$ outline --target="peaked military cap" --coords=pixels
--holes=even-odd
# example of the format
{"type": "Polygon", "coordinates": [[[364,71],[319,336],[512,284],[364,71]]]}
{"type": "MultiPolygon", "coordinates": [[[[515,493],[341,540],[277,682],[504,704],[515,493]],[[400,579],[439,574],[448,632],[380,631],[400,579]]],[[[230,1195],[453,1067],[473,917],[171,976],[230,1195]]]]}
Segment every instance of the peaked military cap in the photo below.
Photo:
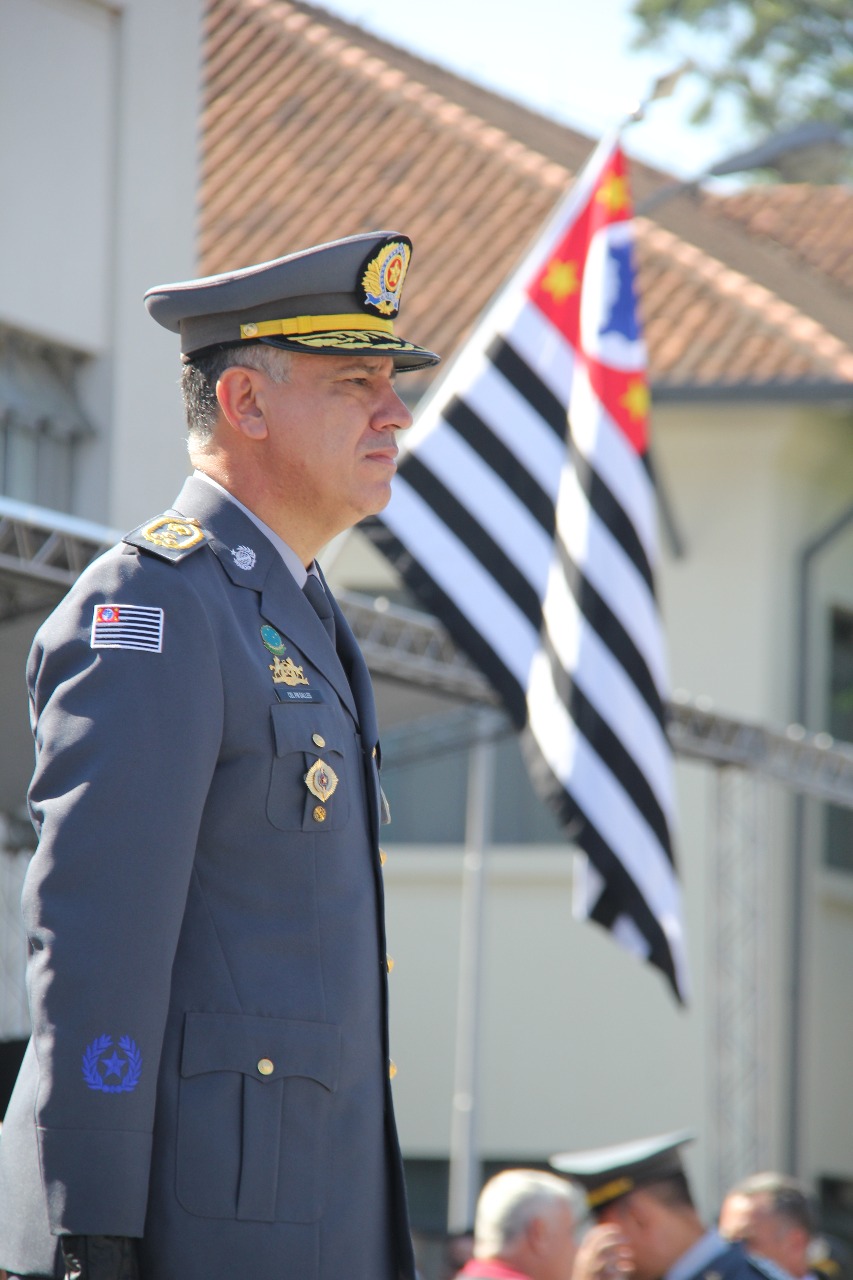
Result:
{"type": "Polygon", "coordinates": [[[375,231],[323,244],[233,272],[150,288],[144,298],[149,312],[158,323],[181,336],[181,353],[186,363],[209,349],[258,342],[300,352],[391,356],[399,372],[436,364],[440,357],[396,334],[394,324],[412,252],[411,240],[395,232],[375,231]]]}
{"type": "Polygon", "coordinates": [[[686,1130],[608,1147],[572,1153],[563,1153],[550,1157],[550,1164],[583,1186],[590,1209],[597,1210],[640,1187],[684,1172],[680,1151],[683,1145],[694,1140],[694,1135],[686,1130]]]}

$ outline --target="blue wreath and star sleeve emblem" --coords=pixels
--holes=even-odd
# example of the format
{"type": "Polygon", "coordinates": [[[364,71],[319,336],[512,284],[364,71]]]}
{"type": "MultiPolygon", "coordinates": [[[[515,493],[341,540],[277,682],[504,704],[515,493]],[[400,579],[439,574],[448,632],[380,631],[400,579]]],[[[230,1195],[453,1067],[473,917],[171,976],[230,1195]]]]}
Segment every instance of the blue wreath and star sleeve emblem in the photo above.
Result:
{"type": "Polygon", "coordinates": [[[142,1055],[136,1043],[129,1036],[120,1036],[116,1047],[111,1036],[105,1034],[96,1038],[85,1050],[82,1061],[83,1078],[90,1089],[106,1093],[117,1093],[132,1092],[138,1084],[142,1069],[142,1055]]]}

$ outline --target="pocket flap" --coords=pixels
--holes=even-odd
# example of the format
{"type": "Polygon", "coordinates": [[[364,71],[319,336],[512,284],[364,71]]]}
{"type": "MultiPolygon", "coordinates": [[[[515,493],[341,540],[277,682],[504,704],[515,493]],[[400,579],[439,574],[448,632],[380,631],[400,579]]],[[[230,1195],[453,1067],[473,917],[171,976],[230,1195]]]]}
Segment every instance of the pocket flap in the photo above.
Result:
{"type": "Polygon", "coordinates": [[[296,752],[310,753],[315,756],[322,755],[324,751],[343,753],[340,716],[330,707],[317,704],[288,704],[278,703],[270,706],[274,734],[276,755],[281,756],[296,752]]]}
{"type": "Polygon", "coordinates": [[[313,1079],[332,1092],[337,1088],[340,1054],[340,1031],[336,1025],[233,1014],[189,1012],[186,1016],[181,1072],[184,1077],[219,1071],[231,1071],[251,1076],[261,1081],[270,1081],[295,1076],[313,1079]]]}

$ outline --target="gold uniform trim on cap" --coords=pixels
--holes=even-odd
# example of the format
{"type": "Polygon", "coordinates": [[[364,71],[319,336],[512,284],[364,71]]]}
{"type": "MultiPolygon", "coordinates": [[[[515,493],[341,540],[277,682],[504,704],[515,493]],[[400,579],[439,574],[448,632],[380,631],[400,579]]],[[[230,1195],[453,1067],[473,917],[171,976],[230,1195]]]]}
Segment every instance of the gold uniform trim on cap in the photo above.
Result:
{"type": "Polygon", "coordinates": [[[590,1208],[595,1208],[628,1193],[634,1189],[635,1184],[632,1179],[624,1177],[605,1184],[587,1193],[587,1202],[590,1208]]]}
{"type": "Polygon", "coordinates": [[[302,347],[324,351],[336,350],[341,352],[354,351],[360,354],[389,353],[399,354],[409,352],[419,355],[426,354],[423,349],[391,334],[387,335],[363,330],[357,331],[332,331],[326,334],[314,334],[303,336],[293,336],[287,341],[302,347]]]}
{"type": "Polygon", "coordinates": [[[342,314],[298,317],[260,322],[249,322],[240,326],[240,339],[249,340],[271,336],[299,337],[313,334],[355,330],[362,331],[366,330],[394,336],[393,321],[363,314],[342,314]]]}

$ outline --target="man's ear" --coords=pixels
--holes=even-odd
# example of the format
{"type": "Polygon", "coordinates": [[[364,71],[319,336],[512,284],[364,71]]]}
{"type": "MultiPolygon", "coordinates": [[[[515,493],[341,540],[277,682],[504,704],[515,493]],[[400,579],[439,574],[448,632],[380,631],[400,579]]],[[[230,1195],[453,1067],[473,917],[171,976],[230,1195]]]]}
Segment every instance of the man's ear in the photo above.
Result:
{"type": "Polygon", "coordinates": [[[529,1249],[535,1254],[541,1254],[547,1246],[549,1233],[548,1224],[543,1216],[535,1216],[529,1222],[525,1231],[526,1238],[529,1249]]]}
{"type": "Polygon", "coordinates": [[[269,433],[262,405],[258,394],[262,377],[261,371],[239,365],[227,367],[221,374],[216,387],[216,395],[223,415],[234,430],[252,440],[263,440],[269,433]]]}

